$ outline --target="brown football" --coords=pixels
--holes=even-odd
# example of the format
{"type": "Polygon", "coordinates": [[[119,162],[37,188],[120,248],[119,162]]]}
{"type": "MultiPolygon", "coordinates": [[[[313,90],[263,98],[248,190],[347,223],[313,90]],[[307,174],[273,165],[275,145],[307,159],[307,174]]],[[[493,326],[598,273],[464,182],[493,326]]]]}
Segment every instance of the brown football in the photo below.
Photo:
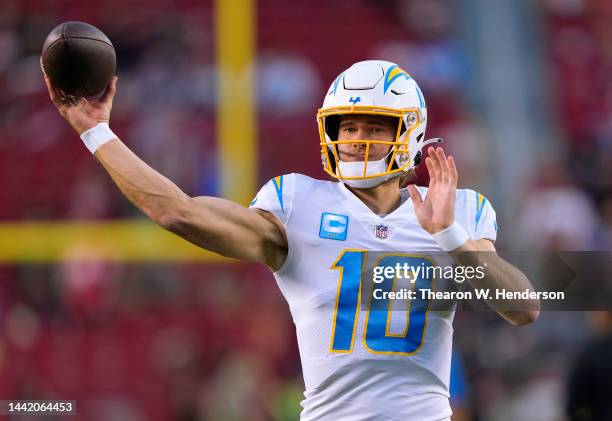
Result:
{"type": "Polygon", "coordinates": [[[47,37],[43,45],[41,57],[41,64],[44,72],[51,80],[53,84],[67,94],[82,97],[88,97],[96,95],[103,91],[112,79],[116,69],[116,57],[115,50],[110,40],[102,31],[91,25],[83,22],[69,21],[61,24],[54,28],[47,37]]]}

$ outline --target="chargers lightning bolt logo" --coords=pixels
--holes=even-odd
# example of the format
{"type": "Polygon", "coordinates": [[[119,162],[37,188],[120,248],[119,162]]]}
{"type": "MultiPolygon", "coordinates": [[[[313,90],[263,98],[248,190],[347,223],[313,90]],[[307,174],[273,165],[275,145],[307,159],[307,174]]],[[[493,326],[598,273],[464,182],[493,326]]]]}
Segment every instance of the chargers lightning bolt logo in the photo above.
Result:
{"type": "MultiPolygon", "coordinates": [[[[388,68],[385,78],[383,88],[385,94],[393,82],[398,78],[403,77],[408,80],[413,78],[405,71],[396,65],[394,65],[388,68]]],[[[421,108],[426,108],[425,103],[423,95],[417,84],[416,89],[420,104],[421,108]]]]}

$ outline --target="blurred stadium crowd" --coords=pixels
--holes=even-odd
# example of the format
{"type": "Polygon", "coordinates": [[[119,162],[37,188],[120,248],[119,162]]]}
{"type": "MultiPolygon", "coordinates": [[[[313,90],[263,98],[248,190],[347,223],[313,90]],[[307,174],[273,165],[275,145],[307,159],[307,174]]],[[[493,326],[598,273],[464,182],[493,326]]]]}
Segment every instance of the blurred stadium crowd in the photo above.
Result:
{"type": "MultiPolygon", "coordinates": [[[[243,264],[161,264],[111,263],[92,258],[85,261],[68,260],[52,265],[4,265],[0,267],[0,397],[19,399],[76,399],[81,420],[295,420],[303,386],[290,314],[267,269],[243,264]]],[[[84,20],[107,32],[117,49],[119,83],[111,127],[142,158],[193,196],[217,194],[215,123],[215,75],[212,2],[188,0],[110,1],[100,2],[24,0],[3,2],[0,18],[0,136],[1,221],[56,220],[93,220],[142,217],[121,195],[52,107],[40,76],[39,53],[46,34],[62,20],[84,20]]],[[[315,114],[327,85],[339,71],[358,60],[375,57],[397,62],[417,79],[428,101],[430,136],[443,136],[458,162],[462,187],[494,186],[497,165],[490,159],[494,136],[466,91],[479,55],[464,44],[454,2],[443,0],[356,0],[295,2],[257,1],[257,62],[253,64],[256,74],[260,184],[279,174],[295,171],[322,178],[315,114]]],[[[559,149],[551,159],[538,155],[535,176],[500,223],[500,245],[515,249],[578,250],[611,250],[612,232],[612,3],[605,0],[543,0],[531,3],[541,29],[546,72],[543,83],[548,85],[559,149]]],[[[584,313],[545,313],[534,326],[514,330],[493,314],[460,312],[456,317],[456,346],[463,368],[452,399],[459,419],[516,420],[564,420],[565,385],[572,358],[595,333],[584,313]]],[[[504,208],[504,198],[497,196],[493,206],[504,208]]],[[[418,182],[427,182],[421,170],[418,182]]]]}

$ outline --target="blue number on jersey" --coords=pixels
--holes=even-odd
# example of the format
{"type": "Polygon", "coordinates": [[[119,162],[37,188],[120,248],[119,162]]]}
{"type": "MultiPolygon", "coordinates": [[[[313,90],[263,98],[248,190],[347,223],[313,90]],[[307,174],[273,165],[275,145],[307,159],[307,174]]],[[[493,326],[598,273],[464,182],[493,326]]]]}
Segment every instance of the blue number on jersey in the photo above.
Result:
{"type": "MultiPolygon", "coordinates": [[[[424,339],[429,300],[420,298],[420,290],[431,289],[432,279],[423,277],[419,277],[415,282],[416,297],[409,301],[407,312],[406,328],[403,334],[392,334],[388,332],[391,304],[388,299],[382,300],[377,300],[376,308],[372,308],[369,301],[366,311],[365,333],[364,344],[367,350],[374,353],[409,355],[419,351],[424,339]]],[[[361,288],[362,278],[367,251],[346,249],[342,252],[331,268],[341,270],[337,293],[331,340],[331,352],[352,352],[355,336],[360,302],[362,293],[361,288]]],[[[423,257],[395,255],[388,255],[379,259],[377,266],[382,267],[394,267],[398,264],[426,268],[432,265],[431,261],[423,257]]],[[[375,287],[385,291],[392,291],[394,286],[394,278],[384,278],[386,279],[375,287]]]]}

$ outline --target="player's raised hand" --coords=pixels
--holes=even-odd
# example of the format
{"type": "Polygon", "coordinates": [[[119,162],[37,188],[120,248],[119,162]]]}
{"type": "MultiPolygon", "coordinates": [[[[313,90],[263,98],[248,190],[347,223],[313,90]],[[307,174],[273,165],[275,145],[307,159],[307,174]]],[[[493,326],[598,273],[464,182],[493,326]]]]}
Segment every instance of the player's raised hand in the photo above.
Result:
{"type": "Polygon", "coordinates": [[[416,215],[421,226],[430,234],[434,234],[452,225],[455,220],[455,198],[458,176],[454,160],[452,156],[447,157],[441,147],[434,148],[432,147],[428,150],[429,155],[425,160],[430,179],[429,188],[424,201],[415,185],[408,185],[408,190],[414,205],[416,215]]]}
{"type": "Polygon", "coordinates": [[[92,128],[101,122],[109,122],[113,99],[116,91],[116,84],[118,79],[115,75],[112,80],[99,100],[93,101],[86,100],[88,99],[67,95],[63,92],[54,86],[49,78],[45,76],[45,81],[51,99],[64,119],[66,119],[71,126],[79,135],[85,131],[92,128]]]}

